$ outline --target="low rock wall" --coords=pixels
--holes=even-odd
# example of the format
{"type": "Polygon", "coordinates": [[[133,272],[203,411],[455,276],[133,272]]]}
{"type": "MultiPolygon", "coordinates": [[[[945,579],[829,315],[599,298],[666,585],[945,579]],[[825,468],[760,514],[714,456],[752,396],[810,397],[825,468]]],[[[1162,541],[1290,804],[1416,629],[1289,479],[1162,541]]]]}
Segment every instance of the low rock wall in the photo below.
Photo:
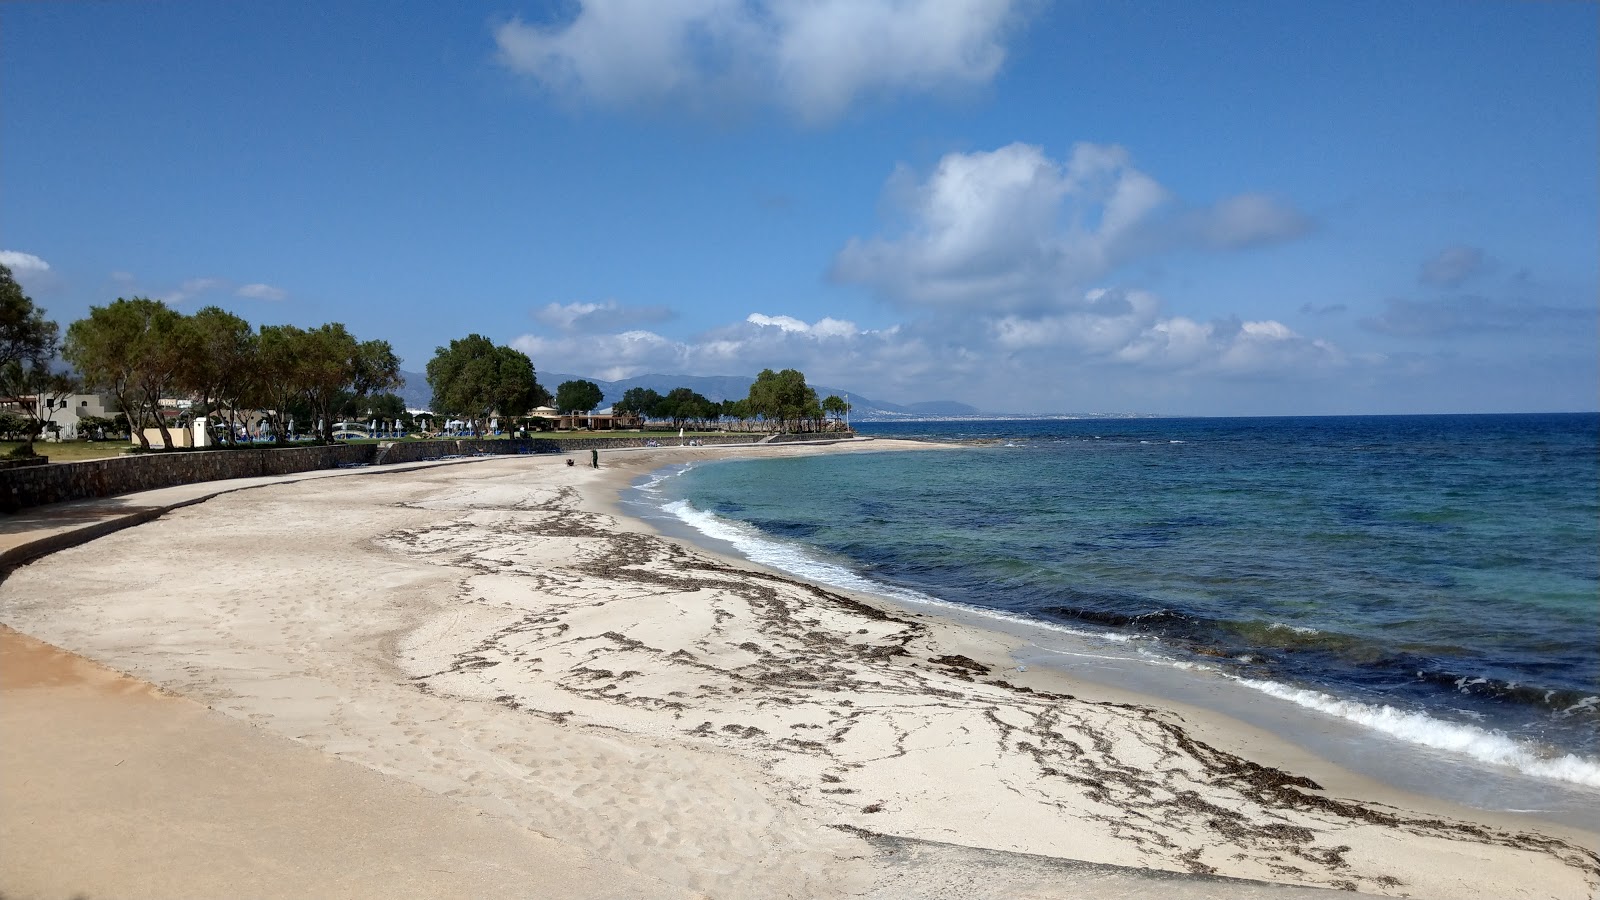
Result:
{"type": "MultiPolygon", "coordinates": [[[[514,440],[401,440],[392,443],[219,450],[141,454],[78,462],[0,469],[0,512],[7,513],[53,503],[110,496],[198,482],[286,474],[364,464],[386,465],[456,456],[564,453],[585,455],[586,451],[643,448],[653,439],[660,447],[676,447],[688,440],[666,435],[646,435],[566,440],[545,438],[514,440]]],[[[761,442],[766,436],[747,433],[729,433],[692,438],[704,446],[761,442]]],[[[846,433],[780,435],[772,441],[836,440],[853,436],[846,433]]]]}
{"type": "Polygon", "coordinates": [[[206,481],[288,474],[370,462],[375,448],[371,445],[333,445],[266,449],[224,450],[143,454],[0,471],[0,511],[7,512],[64,501],[102,497],[206,481]]]}

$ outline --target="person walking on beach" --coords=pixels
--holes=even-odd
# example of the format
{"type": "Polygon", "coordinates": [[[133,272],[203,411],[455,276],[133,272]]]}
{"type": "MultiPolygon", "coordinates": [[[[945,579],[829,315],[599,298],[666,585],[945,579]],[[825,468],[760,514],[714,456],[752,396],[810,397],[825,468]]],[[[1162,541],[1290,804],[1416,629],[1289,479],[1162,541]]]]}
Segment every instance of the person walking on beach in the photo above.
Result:
{"type": "Polygon", "coordinates": [[[591,449],[591,464],[593,468],[598,469],[598,449],[591,449]]]}

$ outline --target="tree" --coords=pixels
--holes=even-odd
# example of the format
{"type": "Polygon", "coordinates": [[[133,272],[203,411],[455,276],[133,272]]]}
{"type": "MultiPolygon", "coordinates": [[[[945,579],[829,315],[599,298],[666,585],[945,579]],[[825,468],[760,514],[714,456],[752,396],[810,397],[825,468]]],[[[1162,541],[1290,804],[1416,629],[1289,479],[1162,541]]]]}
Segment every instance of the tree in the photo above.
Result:
{"type": "Polygon", "coordinates": [[[516,417],[524,415],[535,406],[549,402],[550,395],[537,381],[532,363],[526,355],[510,347],[498,347],[482,335],[472,334],[462,339],[452,340],[448,347],[439,347],[426,369],[427,379],[433,393],[434,412],[466,417],[472,424],[474,434],[482,434],[481,425],[492,416],[516,417]]]}
{"type": "Polygon", "coordinates": [[[852,407],[847,401],[836,395],[830,395],[821,402],[821,409],[827,414],[833,417],[836,421],[841,420],[848,414],[852,407]]]}
{"type": "Polygon", "coordinates": [[[702,422],[717,413],[717,406],[707,398],[686,387],[680,387],[674,389],[656,405],[656,416],[672,419],[674,425],[681,427],[693,420],[702,422]]]}
{"type": "Polygon", "coordinates": [[[640,387],[635,387],[627,390],[621,399],[614,404],[614,410],[619,413],[632,414],[645,418],[656,415],[656,410],[663,398],[659,393],[652,389],[640,387]]]}
{"type": "MultiPolygon", "coordinates": [[[[44,311],[37,307],[15,279],[9,267],[0,264],[0,394],[16,398],[52,393],[55,388],[65,386],[70,394],[70,383],[51,371],[50,364],[58,349],[59,329],[57,323],[44,319],[44,311]]],[[[26,407],[38,426],[45,422],[38,407],[26,407]]],[[[32,456],[32,439],[31,435],[21,453],[32,456]]]]}
{"type": "Polygon", "coordinates": [[[393,430],[399,427],[407,415],[403,399],[396,394],[385,392],[366,398],[364,417],[377,420],[381,426],[388,426],[382,430],[393,430]]]}
{"type": "Polygon", "coordinates": [[[559,385],[556,392],[556,408],[562,412],[593,411],[603,400],[603,392],[595,383],[585,380],[566,381],[559,385]]]}
{"type": "Polygon", "coordinates": [[[250,324],[239,316],[215,306],[207,306],[188,318],[191,351],[179,372],[178,386],[197,398],[196,417],[208,416],[217,408],[227,408],[229,425],[226,431],[230,442],[236,440],[237,411],[252,388],[250,382],[256,371],[257,338],[250,324]]]}
{"type": "Polygon", "coordinates": [[[250,403],[263,411],[274,434],[274,442],[280,446],[287,444],[293,409],[301,400],[301,376],[299,360],[308,340],[306,331],[294,325],[270,326],[262,325],[257,336],[255,376],[250,387],[250,403]]]}
{"type": "Polygon", "coordinates": [[[786,369],[776,373],[769,369],[764,369],[751,386],[748,397],[749,413],[776,423],[778,430],[787,430],[791,422],[797,427],[809,418],[820,418],[820,407],[817,400],[815,390],[806,385],[803,373],[793,369],[786,369]]]}
{"type": "Polygon", "coordinates": [[[71,323],[62,355],[76,368],[87,385],[113,395],[145,450],[150,445],[139,424],[147,413],[153,415],[167,448],[173,445],[159,401],[174,387],[185,355],[192,347],[183,317],[159,301],[140,297],[119,299],[104,307],[91,307],[89,317],[71,323]]]}
{"type": "Polygon", "coordinates": [[[404,380],[400,373],[400,360],[388,342],[383,340],[371,340],[358,344],[353,360],[353,378],[349,389],[358,401],[373,396],[388,396],[400,403],[400,412],[404,407],[402,402],[390,392],[403,386],[404,380]]]}
{"type": "Polygon", "coordinates": [[[745,423],[752,415],[749,408],[749,403],[747,399],[730,399],[722,402],[720,412],[720,417],[726,419],[734,419],[740,423],[739,427],[742,431],[747,427],[745,423]]]}

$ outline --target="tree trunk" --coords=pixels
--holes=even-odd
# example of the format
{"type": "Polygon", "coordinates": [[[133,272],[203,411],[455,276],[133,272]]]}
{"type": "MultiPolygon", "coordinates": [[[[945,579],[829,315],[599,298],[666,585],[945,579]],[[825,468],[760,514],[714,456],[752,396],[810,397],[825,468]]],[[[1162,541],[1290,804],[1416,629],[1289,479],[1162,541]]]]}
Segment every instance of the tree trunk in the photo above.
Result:
{"type": "Polygon", "coordinates": [[[143,430],[143,415],[142,410],[136,410],[134,406],[128,403],[125,397],[119,396],[118,400],[128,424],[130,434],[137,439],[142,450],[147,451],[151,449],[149,441],[143,430]]]}

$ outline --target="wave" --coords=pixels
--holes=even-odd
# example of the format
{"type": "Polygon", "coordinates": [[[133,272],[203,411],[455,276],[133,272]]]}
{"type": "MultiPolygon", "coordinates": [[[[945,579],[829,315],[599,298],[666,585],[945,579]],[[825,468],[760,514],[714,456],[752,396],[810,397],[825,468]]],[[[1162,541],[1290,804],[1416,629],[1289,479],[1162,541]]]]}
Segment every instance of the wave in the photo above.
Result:
{"type": "Polygon", "coordinates": [[[1513,768],[1525,774],[1600,789],[1600,761],[1571,754],[1556,756],[1542,753],[1535,747],[1497,732],[1469,725],[1447,722],[1422,713],[1400,710],[1387,705],[1375,705],[1337,698],[1323,692],[1293,687],[1275,682],[1224,675],[1240,684],[1274,697],[1355,723],[1406,742],[1463,755],[1481,762],[1513,768]]]}
{"type": "Polygon", "coordinates": [[[673,466],[657,470],[649,474],[646,479],[634,485],[635,489],[644,493],[655,494],[661,493],[661,485],[665,482],[687,473],[696,467],[693,463],[686,463],[679,466],[673,466]]]}
{"type": "MultiPolygon", "coordinates": [[[[1348,721],[1410,744],[1453,753],[1483,763],[1511,768],[1530,776],[1600,789],[1600,761],[1569,753],[1541,752],[1538,745],[1512,738],[1501,732],[1442,720],[1423,713],[1344,699],[1318,691],[1231,673],[1216,664],[1230,658],[1217,653],[1213,664],[1170,657],[1187,642],[1167,647],[1158,627],[1155,634],[1137,634],[1141,626],[1186,622],[1188,615],[1167,608],[1133,614],[1076,608],[1052,610],[1092,628],[1082,630],[1030,614],[1014,613],[950,601],[868,578],[843,565],[822,559],[802,544],[772,538],[757,527],[695,508],[687,499],[664,504],[661,509],[705,536],[730,545],[738,554],[754,562],[822,585],[881,596],[909,604],[943,607],[984,618],[1116,644],[1137,643],[1137,659],[1181,669],[1205,671],[1282,700],[1348,721]],[[1093,626],[1132,629],[1132,633],[1105,632],[1093,626]]],[[[1249,622],[1254,635],[1271,634],[1288,644],[1348,641],[1349,637],[1280,622],[1249,622]]],[[[1592,713],[1600,700],[1565,698],[1568,715],[1592,713]]],[[[1479,686],[1476,682],[1457,686],[1459,691],[1479,686]]]]}
{"type": "Polygon", "coordinates": [[[820,559],[801,546],[769,538],[756,527],[727,519],[696,508],[688,500],[677,500],[662,506],[663,510],[704,535],[732,546],[740,555],[756,563],[786,572],[806,580],[842,589],[884,597],[906,603],[944,607],[995,620],[1009,622],[1114,643],[1123,643],[1133,640],[1133,636],[1080,630],[1039,620],[1035,617],[948,601],[916,590],[896,586],[865,577],[844,566],[820,559]]]}

